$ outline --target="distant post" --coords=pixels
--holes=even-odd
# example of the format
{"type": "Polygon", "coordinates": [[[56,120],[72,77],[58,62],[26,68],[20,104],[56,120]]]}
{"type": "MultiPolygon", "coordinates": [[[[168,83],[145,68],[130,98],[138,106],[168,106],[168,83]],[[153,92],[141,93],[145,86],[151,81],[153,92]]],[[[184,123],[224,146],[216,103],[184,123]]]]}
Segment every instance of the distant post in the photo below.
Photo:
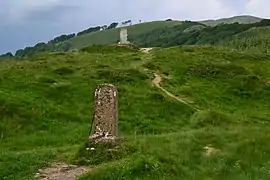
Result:
{"type": "Polygon", "coordinates": [[[103,141],[103,140],[107,141],[114,140],[118,135],[118,93],[117,89],[114,85],[110,84],[101,84],[103,85],[99,85],[95,91],[94,102],[94,107],[93,118],[92,127],[89,139],[97,141],[103,141]]]}

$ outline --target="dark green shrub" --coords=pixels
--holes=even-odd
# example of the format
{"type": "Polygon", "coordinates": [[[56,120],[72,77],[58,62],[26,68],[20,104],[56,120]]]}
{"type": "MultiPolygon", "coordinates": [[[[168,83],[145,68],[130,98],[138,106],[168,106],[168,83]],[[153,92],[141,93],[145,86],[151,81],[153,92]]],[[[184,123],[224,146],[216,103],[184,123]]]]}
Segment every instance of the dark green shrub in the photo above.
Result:
{"type": "Polygon", "coordinates": [[[45,83],[52,84],[58,82],[54,79],[49,77],[40,77],[39,80],[41,83],[45,83]]]}
{"type": "Polygon", "coordinates": [[[64,75],[71,74],[75,71],[74,70],[68,67],[60,67],[62,68],[58,68],[54,70],[54,74],[55,73],[59,75],[64,75]]]}
{"type": "Polygon", "coordinates": [[[136,52],[139,50],[135,47],[131,46],[125,46],[109,45],[91,45],[93,46],[88,46],[81,49],[80,50],[81,52],[92,53],[125,53],[132,52],[136,52]]]}
{"type": "Polygon", "coordinates": [[[200,111],[196,113],[191,117],[190,122],[193,127],[200,128],[212,126],[218,126],[227,125],[233,123],[233,119],[232,119],[228,116],[227,115],[220,112],[215,111],[211,110],[207,111],[200,111]]]}
{"type": "Polygon", "coordinates": [[[144,74],[137,70],[133,69],[124,70],[110,69],[101,69],[97,71],[98,78],[105,79],[110,82],[112,83],[129,82],[135,82],[138,80],[144,80],[148,79],[148,76],[144,74]]]}
{"type": "Polygon", "coordinates": [[[263,90],[266,88],[266,84],[260,80],[260,78],[256,76],[252,75],[237,75],[239,76],[235,76],[231,81],[231,86],[230,91],[234,94],[241,97],[257,97],[261,95],[262,95],[263,90]]]}
{"type": "Polygon", "coordinates": [[[187,74],[190,75],[204,77],[208,77],[215,78],[213,77],[222,78],[231,78],[235,76],[236,75],[245,75],[250,73],[243,67],[233,64],[202,64],[200,65],[196,65],[190,66],[187,70],[187,74]]]}

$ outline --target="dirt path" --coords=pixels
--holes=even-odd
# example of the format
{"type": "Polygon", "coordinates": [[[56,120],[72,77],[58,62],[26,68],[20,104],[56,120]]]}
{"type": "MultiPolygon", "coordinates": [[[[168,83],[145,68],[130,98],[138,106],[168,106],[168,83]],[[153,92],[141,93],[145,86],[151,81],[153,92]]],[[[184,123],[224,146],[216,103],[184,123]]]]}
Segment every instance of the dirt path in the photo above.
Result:
{"type": "Polygon", "coordinates": [[[57,163],[55,164],[54,164],[50,167],[42,170],[42,169],[39,170],[35,177],[38,180],[75,180],[80,176],[90,171],[91,171],[91,167],[82,166],[70,165],[69,165],[65,163],[57,163]]]}
{"type": "Polygon", "coordinates": [[[141,48],[140,50],[145,53],[150,53],[153,48],[141,48]]]}
{"type": "Polygon", "coordinates": [[[191,105],[186,101],[176,96],[168,91],[162,87],[161,88],[160,84],[162,80],[162,77],[158,74],[154,73],[155,77],[152,81],[152,82],[155,86],[161,90],[169,96],[174,99],[177,100],[177,101],[187,105],[193,109],[197,111],[198,111],[198,109],[191,105]]]}

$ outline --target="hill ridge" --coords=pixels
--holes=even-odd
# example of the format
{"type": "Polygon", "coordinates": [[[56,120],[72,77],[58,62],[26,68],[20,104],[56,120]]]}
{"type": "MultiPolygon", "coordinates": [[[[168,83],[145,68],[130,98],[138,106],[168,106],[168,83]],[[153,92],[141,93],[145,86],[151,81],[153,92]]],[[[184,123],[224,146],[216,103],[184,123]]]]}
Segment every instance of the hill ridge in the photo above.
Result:
{"type": "MultiPolygon", "coordinates": [[[[95,44],[108,44],[117,43],[119,40],[119,27],[115,26],[118,23],[112,23],[109,27],[111,28],[99,31],[106,26],[100,26],[88,28],[88,29],[76,34],[75,33],[67,35],[61,35],[55,38],[47,43],[38,43],[32,47],[28,47],[19,50],[15,52],[15,57],[19,58],[24,57],[31,56],[36,53],[41,52],[49,51],[58,52],[64,52],[69,51],[73,49],[78,49],[88,45],[95,44]]],[[[125,27],[129,29],[129,33],[131,37],[137,36],[140,34],[144,34],[153,30],[167,27],[169,28],[176,25],[180,25],[183,21],[176,21],[170,20],[162,21],[158,20],[160,21],[144,22],[125,27]]],[[[238,20],[231,21],[233,22],[227,21],[231,18],[239,19],[242,23],[252,22],[253,23],[257,22],[262,19],[252,16],[233,16],[233,17],[217,19],[217,20],[202,21],[198,21],[197,23],[209,25],[214,22],[215,26],[216,25],[223,21],[226,23],[232,23],[238,20]],[[243,19],[243,17],[251,19],[250,21],[243,19]]],[[[13,53],[6,53],[2,55],[1,54],[0,58],[13,58],[13,53]]],[[[197,21],[193,21],[191,22],[195,22],[197,21]]]]}

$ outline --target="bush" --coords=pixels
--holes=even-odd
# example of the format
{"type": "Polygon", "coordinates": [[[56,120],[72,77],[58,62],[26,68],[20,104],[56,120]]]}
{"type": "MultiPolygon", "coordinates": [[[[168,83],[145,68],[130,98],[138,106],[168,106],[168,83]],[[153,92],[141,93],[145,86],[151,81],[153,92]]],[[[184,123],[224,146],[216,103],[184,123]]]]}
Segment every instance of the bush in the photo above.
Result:
{"type": "Polygon", "coordinates": [[[236,75],[245,75],[249,73],[245,68],[234,64],[202,64],[200,65],[190,66],[187,71],[187,74],[190,75],[198,76],[203,77],[210,77],[215,78],[213,77],[224,78],[231,78],[235,76],[236,75]]]}
{"type": "Polygon", "coordinates": [[[266,85],[259,79],[259,77],[252,75],[237,75],[239,76],[235,76],[231,81],[231,87],[230,91],[236,95],[238,96],[247,98],[248,97],[258,97],[263,94],[262,93],[263,89],[265,89],[266,85]]]}
{"type": "Polygon", "coordinates": [[[149,69],[152,70],[160,70],[160,68],[158,66],[151,62],[149,62],[143,65],[144,67],[149,69]]]}
{"type": "Polygon", "coordinates": [[[81,52],[92,53],[122,53],[135,52],[139,51],[137,50],[139,49],[133,46],[125,46],[109,45],[91,45],[93,46],[88,46],[81,49],[80,50],[81,52]]]}
{"type": "Polygon", "coordinates": [[[207,111],[200,111],[196,113],[191,117],[190,121],[192,126],[198,128],[206,127],[211,126],[218,126],[227,125],[233,122],[233,120],[228,116],[220,112],[215,111],[211,110],[207,111]]]}
{"type": "Polygon", "coordinates": [[[71,74],[75,71],[74,70],[68,67],[62,67],[55,69],[54,72],[55,73],[59,75],[64,75],[71,74]]]}
{"type": "Polygon", "coordinates": [[[49,77],[40,77],[39,80],[41,83],[45,83],[52,84],[58,82],[54,79],[49,77]]]}
{"type": "Polygon", "coordinates": [[[113,83],[128,82],[135,82],[138,80],[144,80],[148,79],[148,76],[144,74],[137,70],[133,69],[124,70],[110,69],[101,69],[97,71],[98,78],[102,79],[106,79],[108,81],[113,83]]]}

